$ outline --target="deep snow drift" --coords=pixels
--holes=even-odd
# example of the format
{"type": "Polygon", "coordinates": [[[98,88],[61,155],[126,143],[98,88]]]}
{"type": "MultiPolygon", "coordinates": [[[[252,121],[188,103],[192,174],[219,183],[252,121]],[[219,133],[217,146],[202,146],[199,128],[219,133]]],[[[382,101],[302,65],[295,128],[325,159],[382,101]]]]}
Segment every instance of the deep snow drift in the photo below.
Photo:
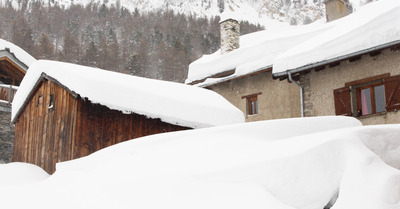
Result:
{"type": "MultiPolygon", "coordinates": [[[[400,125],[364,126],[356,119],[344,117],[318,117],[316,118],[291,119],[257,122],[155,135],[133,140],[109,147],[84,158],[58,164],[56,173],[46,179],[22,185],[1,185],[0,195],[2,208],[108,208],[219,208],[323,209],[332,199],[333,209],[361,208],[366,209],[400,209],[400,158],[400,125]]],[[[0,174],[13,168],[10,165],[0,167],[0,174]]]]}

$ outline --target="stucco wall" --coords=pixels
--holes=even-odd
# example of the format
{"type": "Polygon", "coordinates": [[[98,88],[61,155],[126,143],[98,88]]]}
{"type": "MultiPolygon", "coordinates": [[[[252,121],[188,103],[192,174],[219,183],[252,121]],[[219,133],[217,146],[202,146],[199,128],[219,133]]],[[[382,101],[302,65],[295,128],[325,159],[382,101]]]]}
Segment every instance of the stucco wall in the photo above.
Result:
{"type": "MultiPolygon", "coordinates": [[[[331,68],[327,68],[321,71],[317,72],[312,71],[312,72],[304,76],[308,77],[301,80],[308,80],[309,85],[305,92],[309,96],[310,108],[305,111],[309,114],[306,116],[312,116],[335,115],[334,99],[333,90],[346,86],[345,83],[388,73],[392,75],[400,75],[400,51],[392,51],[388,49],[385,50],[379,55],[372,57],[368,55],[364,55],[361,59],[353,62],[344,61],[338,66],[331,68]]],[[[396,111],[372,116],[367,116],[359,118],[364,125],[375,124],[400,123],[400,115],[396,111]]]]}
{"type": "Polygon", "coordinates": [[[270,71],[244,77],[214,85],[208,88],[226,97],[225,98],[230,102],[246,114],[246,99],[242,99],[243,96],[252,95],[252,94],[261,93],[258,97],[258,114],[254,115],[246,116],[246,122],[254,121],[274,119],[296,117],[300,117],[300,99],[298,87],[285,81],[273,80],[272,77],[271,71],[270,71]]]}

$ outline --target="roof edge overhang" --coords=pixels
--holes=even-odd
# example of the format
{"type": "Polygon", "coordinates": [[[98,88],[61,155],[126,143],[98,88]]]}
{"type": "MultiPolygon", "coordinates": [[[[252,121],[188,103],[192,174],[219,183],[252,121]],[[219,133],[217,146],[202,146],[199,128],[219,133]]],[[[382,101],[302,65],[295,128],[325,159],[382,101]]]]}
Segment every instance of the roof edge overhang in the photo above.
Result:
{"type": "MultiPolygon", "coordinates": [[[[249,73],[243,74],[244,75],[240,75],[234,76],[236,75],[229,76],[225,78],[221,78],[221,79],[215,82],[208,83],[196,85],[199,87],[205,88],[211,86],[222,83],[238,79],[249,76],[264,72],[271,71],[272,71],[272,65],[270,65],[268,66],[259,68],[256,70],[249,73]]],[[[207,78],[202,81],[204,82],[207,78]]],[[[210,78],[212,78],[211,76],[210,78]]]]}
{"type": "Polygon", "coordinates": [[[7,59],[7,58],[15,64],[22,72],[23,69],[24,73],[28,70],[28,66],[17,58],[14,53],[10,52],[8,48],[5,49],[7,50],[0,50],[0,59],[7,59]]]}
{"type": "MultiPolygon", "coordinates": [[[[62,88],[66,90],[68,92],[75,98],[80,98],[80,94],[70,89],[66,86],[53,77],[46,74],[43,71],[32,88],[21,106],[18,111],[12,119],[10,123],[15,125],[15,124],[18,120],[21,114],[25,109],[27,105],[39,88],[42,83],[47,80],[52,82],[58,85],[62,88]]],[[[178,126],[188,128],[194,128],[192,129],[199,128],[211,127],[214,125],[205,123],[200,123],[196,122],[196,124],[192,125],[184,125],[181,120],[181,123],[174,123],[162,120],[162,118],[160,117],[150,117],[148,118],[155,119],[159,119],[164,122],[167,123],[178,126]]],[[[130,114],[133,113],[141,115],[143,114],[136,113],[132,111],[130,114]]],[[[188,122],[193,123],[193,122],[188,121],[188,122]]],[[[149,116],[143,115],[147,117],[149,116]]],[[[108,108],[110,107],[105,106],[108,108]]]]}
{"type": "MultiPolygon", "coordinates": [[[[198,80],[194,82],[189,83],[186,85],[195,85],[198,87],[206,88],[207,87],[218,84],[241,78],[259,73],[268,71],[272,71],[272,65],[270,65],[263,67],[259,68],[256,70],[246,74],[240,75],[235,76],[234,74],[235,72],[232,73],[224,77],[225,76],[210,76],[205,78],[201,80],[198,80]],[[204,83],[208,78],[212,78],[216,79],[220,78],[218,81],[209,83],[204,83]]],[[[236,70],[232,70],[228,71],[224,71],[227,72],[229,72],[234,71],[236,70]]],[[[216,74],[219,75],[221,74],[216,74]]]]}
{"type": "Polygon", "coordinates": [[[349,59],[351,58],[361,56],[370,53],[383,50],[389,48],[399,45],[400,48],[400,40],[396,40],[398,41],[395,41],[369,48],[355,52],[330,59],[306,65],[296,68],[277,73],[273,73],[273,78],[276,79],[280,78],[279,79],[283,80],[287,79],[289,71],[293,76],[293,74],[297,74],[306,71],[312,70],[312,69],[331,64],[332,63],[338,62],[349,59]]]}
{"type": "Polygon", "coordinates": [[[21,106],[18,111],[12,119],[11,122],[11,124],[15,124],[15,123],[18,119],[20,115],[23,111],[28,103],[32,98],[35,93],[38,89],[40,85],[43,81],[47,80],[51,81],[55,83],[70,93],[75,98],[76,98],[80,95],[74,91],[70,90],[67,86],[64,85],[56,79],[50,76],[43,72],[42,72],[40,76],[34,85],[26,98],[21,106]]]}

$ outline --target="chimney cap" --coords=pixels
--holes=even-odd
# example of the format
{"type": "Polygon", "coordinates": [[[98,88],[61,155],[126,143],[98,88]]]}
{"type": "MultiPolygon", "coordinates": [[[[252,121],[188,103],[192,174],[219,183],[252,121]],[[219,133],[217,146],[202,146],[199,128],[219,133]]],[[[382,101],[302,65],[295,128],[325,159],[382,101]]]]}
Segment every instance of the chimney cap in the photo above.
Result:
{"type": "Polygon", "coordinates": [[[221,23],[231,20],[238,22],[240,22],[237,20],[239,20],[238,16],[235,12],[229,11],[224,11],[224,12],[220,14],[220,19],[219,23],[221,23]]]}
{"type": "MultiPolygon", "coordinates": [[[[350,2],[347,0],[336,0],[336,1],[340,1],[347,4],[350,2]]],[[[334,0],[323,0],[324,5],[325,4],[331,1],[335,1],[334,0]]]]}

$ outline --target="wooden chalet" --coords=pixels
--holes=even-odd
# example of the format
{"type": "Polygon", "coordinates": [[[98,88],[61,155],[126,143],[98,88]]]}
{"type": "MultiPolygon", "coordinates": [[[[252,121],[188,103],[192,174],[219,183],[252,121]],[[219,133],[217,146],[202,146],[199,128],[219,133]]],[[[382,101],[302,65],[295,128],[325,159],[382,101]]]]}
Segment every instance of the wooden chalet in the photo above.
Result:
{"type": "Polygon", "coordinates": [[[36,61],[32,56],[27,53],[17,46],[11,43],[4,40],[0,39],[0,101],[5,101],[0,104],[10,106],[14,95],[26,72],[30,64],[36,61]]]}
{"type": "MultiPolygon", "coordinates": [[[[187,106],[183,101],[200,90],[204,93],[205,89],[188,89],[186,85],[140,78],[113,72],[70,64],[48,61],[37,61],[30,69],[19,90],[14,102],[12,120],[15,125],[15,143],[13,161],[26,162],[38,165],[51,174],[56,171],[56,163],[86,156],[98,150],[120,142],[148,135],[215,125],[204,121],[198,121],[184,115],[180,117],[180,112],[188,108],[193,108],[189,111],[196,111],[197,105],[187,106]],[[167,101],[170,95],[177,101],[167,101]],[[181,87],[185,91],[180,91],[181,87]]],[[[209,91],[205,94],[210,98],[210,102],[215,101],[216,93],[209,91]]],[[[221,97],[217,97],[226,105],[234,107],[221,97]]],[[[234,108],[228,114],[242,114],[234,108]]],[[[211,116],[212,112],[208,113],[203,111],[203,115],[211,116]]]]}
{"type": "Polygon", "coordinates": [[[11,106],[13,98],[30,64],[36,61],[32,56],[19,47],[7,41],[0,39],[0,128],[0,163],[6,163],[11,162],[13,152],[14,136],[14,127],[10,124],[11,112],[11,106]]]}

